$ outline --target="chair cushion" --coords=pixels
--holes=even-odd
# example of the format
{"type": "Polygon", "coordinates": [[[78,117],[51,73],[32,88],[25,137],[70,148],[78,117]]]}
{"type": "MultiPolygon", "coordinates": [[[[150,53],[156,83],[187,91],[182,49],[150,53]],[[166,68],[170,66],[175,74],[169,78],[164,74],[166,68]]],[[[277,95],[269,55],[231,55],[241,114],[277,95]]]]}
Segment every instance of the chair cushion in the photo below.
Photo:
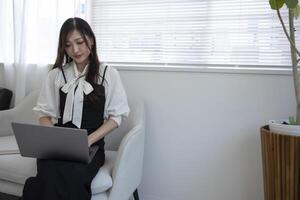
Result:
{"type": "MultiPolygon", "coordinates": [[[[7,155],[0,155],[0,179],[9,181],[21,184],[24,184],[26,179],[30,176],[34,176],[36,173],[36,162],[34,158],[31,158],[23,157],[19,154],[9,154],[7,155]]],[[[0,138],[0,152],[7,151],[5,150],[11,151],[16,150],[18,149],[16,141],[14,137],[15,136],[3,136],[1,137],[0,138]]]]}
{"type": "MultiPolygon", "coordinates": [[[[36,175],[36,159],[33,158],[23,157],[19,154],[15,154],[1,155],[1,153],[4,150],[14,151],[12,150],[18,149],[16,141],[14,136],[2,136],[0,139],[0,179],[20,184],[24,184],[27,178],[36,175]]],[[[97,194],[105,191],[112,186],[112,182],[111,173],[114,162],[116,158],[117,152],[111,151],[106,151],[106,159],[105,164],[101,167],[99,171],[92,181],[91,186],[92,194],[97,194]]]]}
{"type": "Polygon", "coordinates": [[[113,151],[105,151],[105,162],[103,166],[100,169],[97,174],[94,178],[91,184],[92,195],[97,194],[105,191],[112,187],[112,181],[111,174],[114,163],[117,156],[117,152],[113,151]]]}
{"type": "Polygon", "coordinates": [[[91,200],[107,200],[108,199],[107,194],[106,192],[101,192],[103,193],[94,194],[92,195],[91,200]]]}

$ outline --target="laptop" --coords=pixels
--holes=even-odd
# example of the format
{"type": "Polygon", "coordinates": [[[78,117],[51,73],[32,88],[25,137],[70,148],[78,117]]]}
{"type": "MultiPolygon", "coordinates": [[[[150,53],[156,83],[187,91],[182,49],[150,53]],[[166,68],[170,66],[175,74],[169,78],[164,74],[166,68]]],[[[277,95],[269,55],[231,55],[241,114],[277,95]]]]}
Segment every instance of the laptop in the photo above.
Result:
{"type": "Polygon", "coordinates": [[[90,149],[88,146],[87,131],[83,129],[70,128],[62,127],[50,127],[38,125],[20,123],[12,122],[12,127],[19,149],[21,155],[25,157],[30,157],[42,159],[54,159],[61,160],[76,161],[85,163],[89,163],[98,150],[98,146],[92,146],[90,149]]]}

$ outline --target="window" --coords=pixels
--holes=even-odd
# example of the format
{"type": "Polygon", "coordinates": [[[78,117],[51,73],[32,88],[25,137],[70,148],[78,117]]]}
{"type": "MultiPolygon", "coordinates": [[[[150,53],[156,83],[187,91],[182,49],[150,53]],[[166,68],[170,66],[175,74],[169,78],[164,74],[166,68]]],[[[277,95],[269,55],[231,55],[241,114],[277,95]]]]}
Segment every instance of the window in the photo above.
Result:
{"type": "Polygon", "coordinates": [[[49,1],[49,0],[16,1],[6,0],[0,0],[0,22],[1,26],[0,33],[0,63],[11,63],[34,64],[47,64],[54,63],[57,51],[58,39],[58,35],[62,24],[67,18],[75,16],[86,17],[86,0],[66,0],[62,1],[56,0],[49,1]]]}
{"type": "MultiPolygon", "coordinates": [[[[99,54],[102,61],[125,63],[154,64],[199,65],[227,65],[275,67],[290,65],[290,49],[275,11],[271,10],[267,0],[169,0],[92,0],[91,22],[96,35],[99,54]]],[[[281,13],[287,21],[287,11],[281,13]]],[[[298,33],[296,40],[300,39],[298,33]]]]}

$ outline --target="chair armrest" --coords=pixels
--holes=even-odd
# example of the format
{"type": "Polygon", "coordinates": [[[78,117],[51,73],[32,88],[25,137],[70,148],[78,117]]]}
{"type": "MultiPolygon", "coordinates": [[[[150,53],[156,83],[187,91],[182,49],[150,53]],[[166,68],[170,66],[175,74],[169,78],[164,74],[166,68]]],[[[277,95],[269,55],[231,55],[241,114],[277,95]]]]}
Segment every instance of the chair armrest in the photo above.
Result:
{"type": "Polygon", "coordinates": [[[5,136],[12,135],[13,133],[11,126],[11,122],[13,121],[13,117],[15,113],[15,109],[9,109],[11,110],[6,110],[0,111],[0,136],[5,136]]]}
{"type": "Polygon", "coordinates": [[[111,200],[126,200],[130,197],[141,181],[143,165],[144,143],[144,129],[142,124],[138,124],[130,130],[122,140],[119,148],[117,157],[112,172],[113,185],[109,192],[108,199],[111,200]]]}
{"type": "Polygon", "coordinates": [[[11,122],[18,122],[35,124],[39,123],[37,117],[32,110],[36,103],[39,92],[40,91],[36,90],[31,93],[27,96],[15,107],[9,110],[6,110],[0,111],[0,136],[14,135],[13,134],[12,128],[11,126],[11,122]]]}
{"type": "Polygon", "coordinates": [[[20,154],[18,146],[16,140],[14,136],[0,136],[0,155],[7,155],[16,154],[20,154]]]}

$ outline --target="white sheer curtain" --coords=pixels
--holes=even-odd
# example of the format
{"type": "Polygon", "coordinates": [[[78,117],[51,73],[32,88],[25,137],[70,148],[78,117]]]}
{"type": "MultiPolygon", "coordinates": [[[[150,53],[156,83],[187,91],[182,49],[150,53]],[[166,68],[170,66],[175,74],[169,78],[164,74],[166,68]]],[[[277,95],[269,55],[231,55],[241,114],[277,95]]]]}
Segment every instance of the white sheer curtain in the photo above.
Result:
{"type": "Polygon", "coordinates": [[[85,0],[34,0],[0,0],[0,7],[0,60],[1,86],[6,87],[14,91],[14,103],[16,104],[21,101],[28,91],[39,87],[48,70],[48,64],[53,64],[56,56],[59,31],[63,22],[68,18],[76,16],[86,18],[85,0]]]}

